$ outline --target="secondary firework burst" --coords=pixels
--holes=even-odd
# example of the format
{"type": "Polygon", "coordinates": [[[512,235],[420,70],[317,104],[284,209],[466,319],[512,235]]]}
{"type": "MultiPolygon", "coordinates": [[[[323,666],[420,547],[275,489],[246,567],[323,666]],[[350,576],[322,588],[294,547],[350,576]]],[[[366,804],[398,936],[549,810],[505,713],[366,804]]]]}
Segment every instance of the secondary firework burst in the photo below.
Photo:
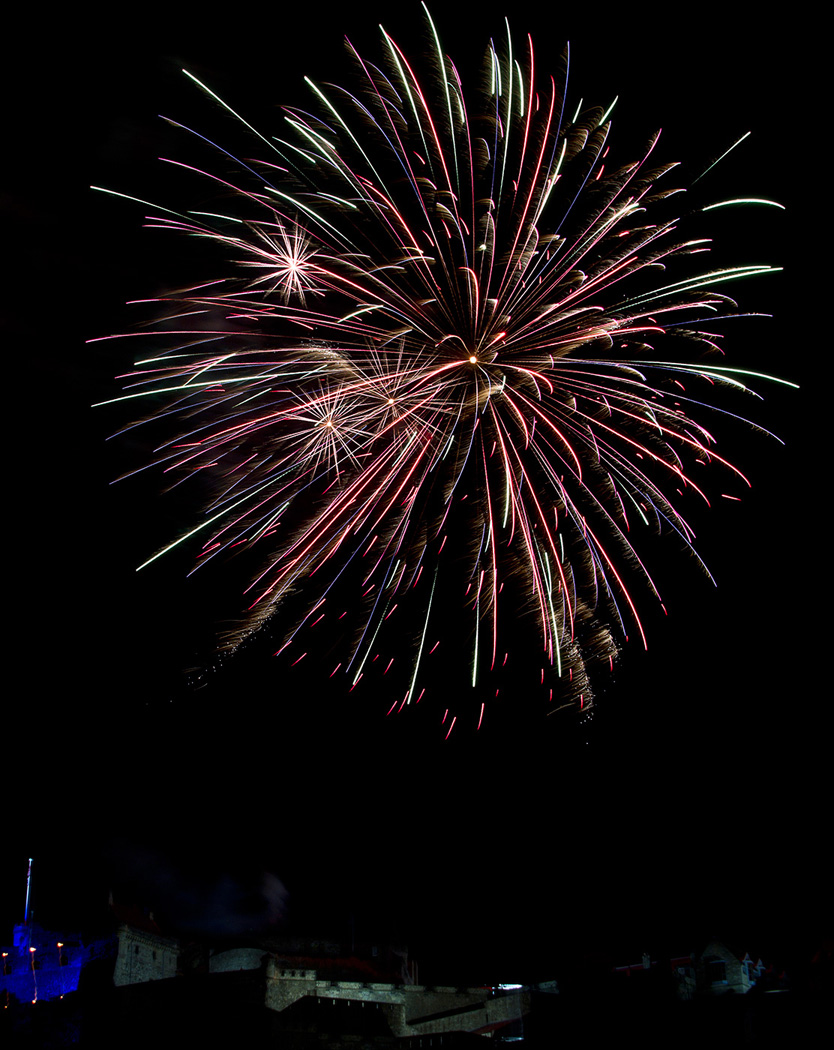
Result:
{"type": "MultiPolygon", "coordinates": [[[[635,547],[641,538],[667,529],[693,545],[683,505],[705,494],[690,472],[694,462],[745,480],[718,452],[688,383],[743,386],[738,371],[717,364],[718,318],[736,311],[723,289],[729,282],[770,270],[764,265],[695,270],[682,259],[708,248],[703,237],[686,237],[673,207],[683,201],[652,141],[634,162],[611,167],[609,114],[600,109],[566,111],[566,62],[558,78],[538,76],[531,42],[516,51],[511,37],[488,49],[484,83],[467,90],[428,22],[436,49],[426,76],[383,31],[384,65],[374,66],[351,49],[359,88],[310,84],[315,111],[286,110],[281,137],[265,137],[203,85],[261,150],[261,160],[238,159],[236,177],[193,168],[224,197],[224,213],[177,213],[154,207],[150,224],[212,241],[232,257],[224,274],[164,299],[165,315],[141,340],[146,353],[126,382],[126,397],[151,401],[151,416],[179,420],[176,436],[158,449],[155,462],[179,477],[197,472],[213,489],[203,520],[177,541],[201,542],[200,564],[245,547],[259,553],[262,565],[248,585],[249,613],[225,644],[232,648],[267,624],[280,652],[316,631],[321,652],[342,639],[334,664],[356,684],[377,670],[389,673],[388,708],[394,713],[432,696],[445,734],[458,722],[481,726],[501,682],[519,674],[511,652],[522,633],[551,709],[591,704],[594,667],[610,668],[622,637],[644,637],[635,593],[659,595],[635,547]],[[470,687],[451,696],[442,684],[451,667],[464,665],[470,687]]],[[[225,172],[232,154],[217,147],[225,172]]]]}

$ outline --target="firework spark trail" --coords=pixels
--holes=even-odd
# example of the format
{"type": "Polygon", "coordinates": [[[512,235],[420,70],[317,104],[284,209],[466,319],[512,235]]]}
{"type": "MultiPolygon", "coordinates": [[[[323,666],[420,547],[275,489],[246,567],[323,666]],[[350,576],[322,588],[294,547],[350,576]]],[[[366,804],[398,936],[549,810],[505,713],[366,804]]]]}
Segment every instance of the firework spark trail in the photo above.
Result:
{"type": "Polygon", "coordinates": [[[706,247],[707,240],[682,237],[668,203],[680,190],[657,188],[674,164],[650,168],[657,136],[638,161],[610,171],[608,114],[591,108],[565,123],[566,78],[539,91],[532,43],[516,58],[508,29],[506,52],[489,48],[490,89],[466,95],[458,72],[442,51],[430,17],[435,67],[425,81],[385,31],[386,73],[350,50],[365,81],[360,90],[310,84],[321,115],[287,109],[288,138],[266,138],[192,75],[188,75],[279,160],[245,161],[196,132],[197,138],[237,166],[245,185],[178,161],[169,162],[210,181],[238,203],[227,214],[156,209],[149,225],[211,241],[236,255],[231,273],[163,298],[170,312],[142,337],[171,342],[125,377],[126,398],[154,398],[156,419],[183,418],[181,434],[158,448],[156,463],[181,478],[201,472],[217,485],[204,521],[182,539],[208,529],[200,564],[241,545],[266,554],[250,585],[251,615],[227,641],[233,649],[300,592],[306,609],[284,628],[284,649],[315,613],[315,625],[355,586],[354,635],[342,667],[356,685],[385,649],[384,671],[411,643],[389,625],[394,613],[411,623],[412,659],[391,712],[423,698],[422,676],[443,635],[470,638],[471,698],[458,697],[447,734],[465,710],[477,729],[490,714],[479,682],[495,670],[517,612],[530,612],[538,624],[538,648],[559,680],[560,700],[588,709],[593,667],[611,667],[618,647],[607,620],[646,639],[632,590],[636,580],[661,597],[631,538],[662,524],[692,546],[693,532],[683,513],[684,494],[708,495],[691,477],[691,463],[715,464],[746,480],[715,448],[709,429],[686,412],[709,407],[684,391],[681,378],[744,389],[743,370],[653,357],[672,336],[712,350],[720,333],[700,331],[705,316],[713,326],[736,305],[713,287],[771,270],[758,264],[679,275],[661,284],[653,276],[706,247]],[[447,622],[450,604],[469,618],[467,627],[447,622]]]}

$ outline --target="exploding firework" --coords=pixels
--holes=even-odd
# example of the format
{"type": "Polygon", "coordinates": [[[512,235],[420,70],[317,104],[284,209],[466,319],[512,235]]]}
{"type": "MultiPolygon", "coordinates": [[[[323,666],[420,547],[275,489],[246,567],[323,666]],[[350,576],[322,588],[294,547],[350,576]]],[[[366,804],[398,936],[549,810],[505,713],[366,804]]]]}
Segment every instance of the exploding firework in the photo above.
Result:
{"type": "Polygon", "coordinates": [[[142,333],[143,353],[124,396],[152,402],[149,418],[178,421],[176,435],[158,448],[154,462],[177,477],[198,475],[209,496],[203,520],[174,543],[200,542],[199,563],[249,550],[260,562],[248,584],[249,613],[223,644],[232,650],[265,625],[279,652],[318,631],[316,645],[354,685],[374,672],[384,676],[391,713],[435,696],[446,735],[461,718],[475,729],[487,716],[520,635],[528,646],[550,708],[591,705],[594,668],[611,668],[621,638],[645,639],[635,594],[660,595],[637,549],[643,537],[671,531],[692,551],[693,532],[684,514],[687,501],[707,498],[691,469],[698,463],[746,484],[738,469],[717,453],[698,386],[743,388],[741,372],[720,364],[720,320],[736,311],[723,289],[731,281],[771,270],[765,265],[696,270],[685,258],[706,250],[708,241],[686,236],[674,207],[684,199],[655,155],[656,138],[633,163],[611,166],[609,113],[594,108],[568,114],[566,60],[558,77],[539,78],[531,44],[489,46],[483,84],[467,91],[428,19],[435,50],[426,76],[383,31],[384,66],[374,66],[352,50],[358,88],[312,85],[316,113],[286,110],[283,138],[266,138],[200,83],[260,146],[261,160],[239,159],[216,146],[225,175],[192,169],[215,184],[223,211],[180,214],[155,207],[150,224],[214,242],[231,258],[224,276],[163,298],[165,317],[142,333]],[[452,697],[438,684],[450,667],[465,666],[470,688],[452,697]]]}

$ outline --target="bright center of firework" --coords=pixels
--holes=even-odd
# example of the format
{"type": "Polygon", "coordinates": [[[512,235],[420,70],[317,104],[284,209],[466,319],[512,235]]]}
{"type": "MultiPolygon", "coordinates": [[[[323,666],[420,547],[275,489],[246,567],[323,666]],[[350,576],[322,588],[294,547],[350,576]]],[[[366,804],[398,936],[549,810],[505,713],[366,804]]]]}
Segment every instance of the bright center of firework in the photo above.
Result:
{"type": "Polygon", "coordinates": [[[470,364],[476,364],[478,360],[477,356],[473,354],[469,356],[468,360],[470,364]]]}

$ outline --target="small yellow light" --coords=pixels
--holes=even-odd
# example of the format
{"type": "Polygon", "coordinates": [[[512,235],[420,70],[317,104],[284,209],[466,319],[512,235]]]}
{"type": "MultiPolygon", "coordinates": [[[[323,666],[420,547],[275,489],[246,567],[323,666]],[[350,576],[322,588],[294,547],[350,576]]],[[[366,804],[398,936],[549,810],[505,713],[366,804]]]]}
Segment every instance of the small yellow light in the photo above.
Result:
{"type": "Polygon", "coordinates": [[[469,359],[469,363],[473,364],[477,363],[477,356],[475,355],[470,355],[469,359]]]}

